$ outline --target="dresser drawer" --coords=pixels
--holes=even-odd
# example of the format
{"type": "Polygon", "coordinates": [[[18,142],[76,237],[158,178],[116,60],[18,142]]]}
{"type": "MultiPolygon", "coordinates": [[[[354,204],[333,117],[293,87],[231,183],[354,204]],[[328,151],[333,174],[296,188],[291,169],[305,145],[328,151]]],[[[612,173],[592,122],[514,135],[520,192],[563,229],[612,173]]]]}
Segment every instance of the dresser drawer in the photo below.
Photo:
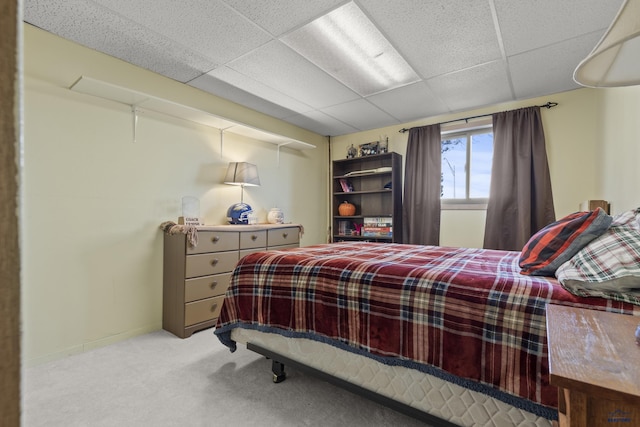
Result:
{"type": "Polygon", "coordinates": [[[186,258],[186,278],[190,278],[210,275],[228,272],[232,271],[239,260],[239,251],[233,251],[231,252],[221,252],[196,255],[188,255],[186,258]]]}
{"type": "Polygon", "coordinates": [[[224,294],[230,283],[231,273],[221,274],[201,277],[193,279],[187,279],[185,282],[185,302],[190,302],[206,298],[222,295],[224,294]]]}
{"type": "Polygon", "coordinates": [[[214,319],[218,317],[224,300],[224,296],[219,296],[185,304],[185,326],[188,326],[214,319]]]}
{"type": "Polygon", "coordinates": [[[267,244],[267,230],[260,230],[258,231],[252,231],[240,232],[240,249],[266,248],[267,244]]]}
{"type": "Polygon", "coordinates": [[[269,249],[274,246],[291,245],[295,245],[299,244],[299,231],[298,227],[289,227],[285,228],[281,228],[270,230],[268,230],[268,236],[267,241],[269,249]]]}
{"type": "Polygon", "coordinates": [[[197,254],[209,252],[224,251],[230,251],[239,249],[239,232],[235,231],[198,231],[198,245],[195,247],[191,247],[187,244],[187,254],[197,254]]]}

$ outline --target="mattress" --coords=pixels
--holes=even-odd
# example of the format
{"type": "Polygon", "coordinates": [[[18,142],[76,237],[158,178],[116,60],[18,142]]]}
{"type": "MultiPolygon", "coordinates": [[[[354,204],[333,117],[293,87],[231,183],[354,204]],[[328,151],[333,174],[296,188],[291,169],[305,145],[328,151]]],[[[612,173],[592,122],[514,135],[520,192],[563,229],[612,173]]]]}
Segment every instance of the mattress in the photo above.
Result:
{"type": "Polygon", "coordinates": [[[497,427],[512,426],[518,427],[551,426],[551,421],[481,393],[444,380],[435,376],[402,366],[392,366],[381,363],[373,359],[355,354],[327,344],[303,338],[290,338],[275,334],[236,327],[231,333],[231,338],[238,343],[246,344],[251,343],[342,379],[432,415],[462,426],[487,427],[497,427]]]}

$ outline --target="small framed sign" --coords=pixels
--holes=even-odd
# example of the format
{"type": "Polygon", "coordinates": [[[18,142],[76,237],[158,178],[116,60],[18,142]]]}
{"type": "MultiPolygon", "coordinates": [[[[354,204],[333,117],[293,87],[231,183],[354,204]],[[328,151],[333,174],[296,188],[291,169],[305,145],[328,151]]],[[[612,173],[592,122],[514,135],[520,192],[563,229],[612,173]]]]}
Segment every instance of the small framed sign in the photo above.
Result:
{"type": "Polygon", "coordinates": [[[178,224],[181,225],[186,225],[197,226],[204,225],[198,217],[186,217],[180,216],[178,219],[178,224]]]}

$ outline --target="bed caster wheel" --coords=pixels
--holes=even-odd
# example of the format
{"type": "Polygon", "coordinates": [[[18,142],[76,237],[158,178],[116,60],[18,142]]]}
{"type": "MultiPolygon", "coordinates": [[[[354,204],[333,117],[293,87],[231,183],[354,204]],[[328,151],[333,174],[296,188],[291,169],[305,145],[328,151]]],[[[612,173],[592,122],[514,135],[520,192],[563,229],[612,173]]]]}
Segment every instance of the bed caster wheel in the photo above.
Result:
{"type": "Polygon", "coordinates": [[[278,383],[283,382],[286,378],[286,376],[284,364],[274,360],[272,363],[273,382],[278,383]]]}

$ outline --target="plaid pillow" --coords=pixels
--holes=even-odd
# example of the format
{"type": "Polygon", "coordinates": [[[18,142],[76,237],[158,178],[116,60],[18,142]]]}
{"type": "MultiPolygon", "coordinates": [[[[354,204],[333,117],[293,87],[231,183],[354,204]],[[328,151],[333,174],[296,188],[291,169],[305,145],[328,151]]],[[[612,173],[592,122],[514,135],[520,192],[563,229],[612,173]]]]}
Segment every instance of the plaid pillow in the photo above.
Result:
{"type": "Polygon", "coordinates": [[[589,297],[599,297],[628,302],[633,304],[640,305],[640,208],[619,215],[614,218],[610,228],[600,237],[594,240],[581,250],[568,262],[562,265],[556,272],[556,276],[565,289],[578,296],[589,297]]]}
{"type": "Polygon", "coordinates": [[[522,274],[544,276],[553,276],[558,268],[570,259],[581,249],[591,241],[605,232],[611,224],[613,218],[606,214],[600,207],[595,210],[588,212],[578,212],[568,215],[561,219],[544,227],[532,236],[522,250],[519,262],[522,274]]]}

